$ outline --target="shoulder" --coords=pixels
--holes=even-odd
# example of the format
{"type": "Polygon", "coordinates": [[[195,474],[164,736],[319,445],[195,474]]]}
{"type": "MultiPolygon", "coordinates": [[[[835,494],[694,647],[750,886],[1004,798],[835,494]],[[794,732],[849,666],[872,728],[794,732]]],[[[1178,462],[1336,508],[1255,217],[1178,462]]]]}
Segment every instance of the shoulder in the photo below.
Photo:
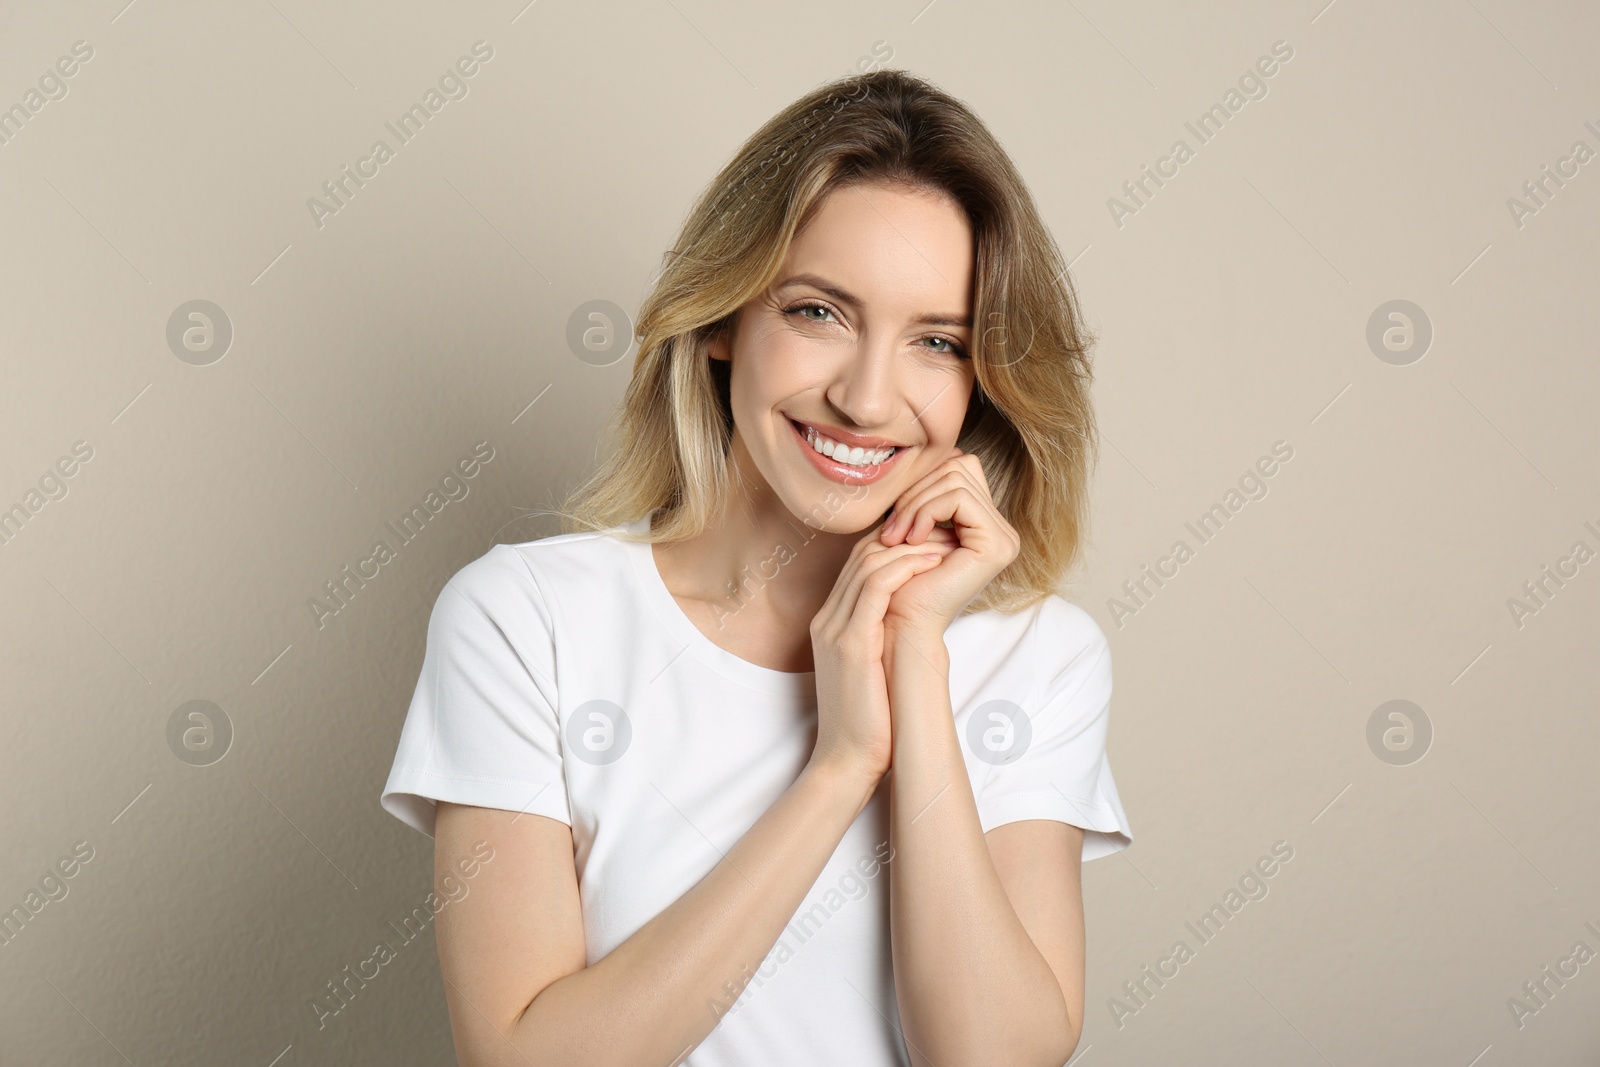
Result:
{"type": "Polygon", "coordinates": [[[1110,655],[1108,638],[1094,617],[1084,608],[1054,592],[1016,612],[983,611],[964,616],[950,627],[952,653],[961,663],[951,665],[971,677],[988,679],[989,684],[1020,692],[1047,693],[1082,685],[1093,674],[1109,685],[1110,655]]]}
{"type": "Polygon", "coordinates": [[[483,554],[457,569],[445,583],[439,594],[439,606],[471,604],[492,615],[495,610],[510,607],[519,599],[538,594],[537,581],[524,559],[510,545],[495,545],[483,554]]]}
{"type": "Polygon", "coordinates": [[[1100,625],[1086,609],[1058,594],[1052,593],[1035,606],[1030,640],[1032,652],[1052,662],[1059,661],[1063,655],[1070,661],[1105,659],[1108,663],[1110,656],[1109,641],[1100,625]]]}
{"type": "Polygon", "coordinates": [[[438,596],[440,609],[448,603],[473,605],[493,621],[531,617],[547,628],[552,624],[551,607],[559,601],[564,587],[593,592],[604,587],[603,582],[617,578],[623,546],[607,532],[578,532],[513,544],[497,544],[453,573],[438,596]]]}
{"type": "Polygon", "coordinates": [[[961,616],[952,624],[951,631],[980,658],[1008,658],[1058,660],[1064,654],[1071,659],[1086,651],[1093,657],[1108,649],[1109,642],[1102,628],[1088,611],[1058,593],[1051,593],[1026,607],[1008,612],[992,609],[961,616]]]}
{"type": "Polygon", "coordinates": [[[1109,696],[1112,664],[1109,642],[1102,628],[1087,610],[1057,594],[1051,594],[1033,608],[1033,618],[1024,647],[1024,661],[1041,694],[1052,694],[1068,691],[1085,695],[1109,696]]]}

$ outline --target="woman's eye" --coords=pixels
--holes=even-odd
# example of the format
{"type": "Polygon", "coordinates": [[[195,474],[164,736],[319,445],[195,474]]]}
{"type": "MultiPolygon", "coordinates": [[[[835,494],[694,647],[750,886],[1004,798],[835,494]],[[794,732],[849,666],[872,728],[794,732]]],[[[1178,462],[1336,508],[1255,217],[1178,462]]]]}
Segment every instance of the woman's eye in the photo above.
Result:
{"type": "Polygon", "coordinates": [[[832,314],[831,309],[821,305],[813,304],[803,304],[787,309],[787,314],[799,314],[804,320],[820,323],[828,320],[821,318],[813,318],[805,313],[815,311],[828,315],[832,314]]]}
{"type": "Polygon", "coordinates": [[[964,348],[946,338],[938,337],[930,337],[925,340],[947,347],[933,349],[936,353],[945,354],[953,354],[963,359],[968,358],[968,354],[964,348]]]}
{"type": "MultiPolygon", "coordinates": [[[[821,324],[834,319],[832,308],[819,304],[801,304],[785,309],[785,314],[798,316],[806,321],[821,324]],[[819,312],[819,316],[813,317],[809,312],[819,312]]],[[[934,336],[923,340],[945,347],[934,347],[930,349],[939,354],[952,354],[963,360],[970,358],[965,348],[947,338],[934,336]]]]}

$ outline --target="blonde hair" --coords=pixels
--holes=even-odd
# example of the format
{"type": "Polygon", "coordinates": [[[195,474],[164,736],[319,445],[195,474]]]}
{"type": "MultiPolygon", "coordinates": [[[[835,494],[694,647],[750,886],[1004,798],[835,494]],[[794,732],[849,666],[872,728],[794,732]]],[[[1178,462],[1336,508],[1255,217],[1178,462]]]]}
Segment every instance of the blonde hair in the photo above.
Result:
{"type": "Polygon", "coordinates": [[[717,490],[728,476],[732,418],[728,397],[728,362],[708,358],[706,343],[773,283],[793,240],[829,192],[866,181],[944,193],[962,207],[973,227],[976,245],[972,357],[977,383],[956,447],[979,457],[996,506],[1021,536],[1020,554],[964,610],[1019,611],[1050,595],[1080,558],[1087,515],[1087,480],[1095,458],[1097,435],[1090,400],[1092,336],[1085,331],[1065,263],[1016,169],[994,136],[967,106],[917,76],[898,70],[878,70],[831,81],[785,108],[753,135],[700,195],[637,318],[638,351],[618,416],[619,445],[556,511],[566,532],[609,530],[660,508],[654,527],[631,540],[663,542],[692,538],[719,520],[729,502],[717,490]]]}

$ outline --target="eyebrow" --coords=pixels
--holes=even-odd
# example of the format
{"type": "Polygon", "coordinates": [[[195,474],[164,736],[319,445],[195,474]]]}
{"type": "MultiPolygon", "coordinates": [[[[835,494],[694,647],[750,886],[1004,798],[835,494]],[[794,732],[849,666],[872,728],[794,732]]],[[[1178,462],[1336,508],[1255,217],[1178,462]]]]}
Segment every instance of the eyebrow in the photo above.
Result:
{"type": "MultiPolygon", "coordinates": [[[[835,284],[815,274],[803,273],[791,277],[779,284],[774,288],[781,289],[799,285],[806,285],[822,291],[840,302],[858,308],[864,303],[857,297],[835,284]]],[[[971,329],[971,317],[931,313],[925,313],[918,316],[914,321],[918,323],[971,329]]]]}

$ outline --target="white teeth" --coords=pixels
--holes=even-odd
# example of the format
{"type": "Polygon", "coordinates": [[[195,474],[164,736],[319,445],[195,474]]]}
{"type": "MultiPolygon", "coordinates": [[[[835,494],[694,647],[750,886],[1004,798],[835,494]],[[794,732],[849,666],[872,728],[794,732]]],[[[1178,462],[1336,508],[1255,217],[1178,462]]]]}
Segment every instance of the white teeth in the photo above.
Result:
{"type": "Polygon", "coordinates": [[[883,463],[896,452],[897,448],[867,450],[859,447],[849,448],[822,435],[808,425],[805,429],[806,439],[816,451],[838,462],[851,466],[869,466],[883,463]]]}

